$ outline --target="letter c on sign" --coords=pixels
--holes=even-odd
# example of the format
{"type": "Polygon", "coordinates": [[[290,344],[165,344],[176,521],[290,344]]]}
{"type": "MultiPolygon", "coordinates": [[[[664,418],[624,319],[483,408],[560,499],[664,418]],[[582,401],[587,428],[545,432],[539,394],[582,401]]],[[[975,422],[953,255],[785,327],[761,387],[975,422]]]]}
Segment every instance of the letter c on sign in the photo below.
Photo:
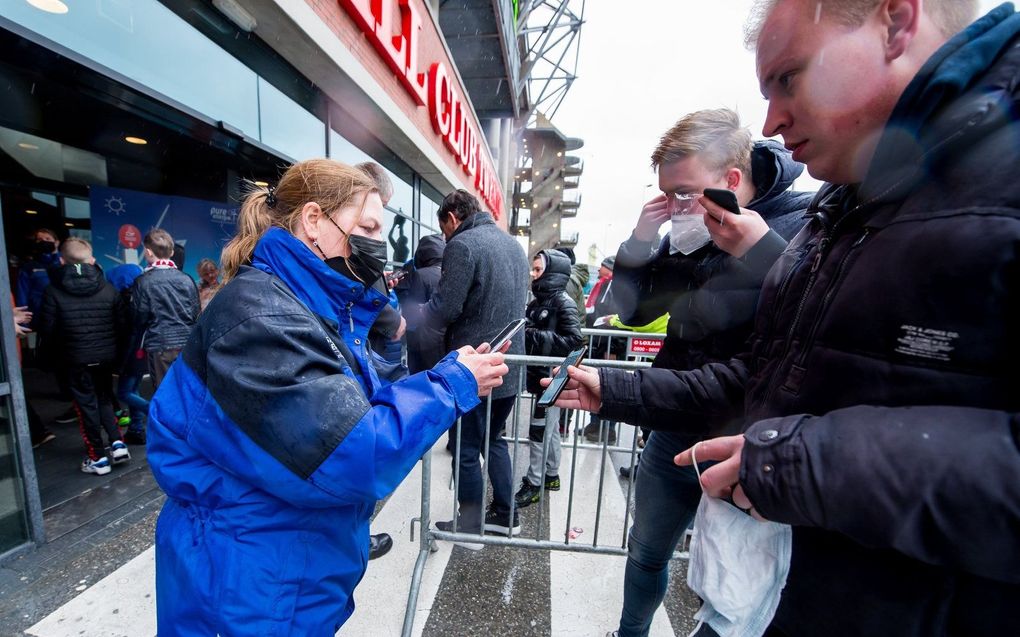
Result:
{"type": "Polygon", "coordinates": [[[452,90],[450,85],[448,73],[445,66],[442,62],[436,62],[431,65],[429,72],[429,111],[433,127],[436,133],[443,137],[448,135],[451,127],[452,97],[452,90]]]}

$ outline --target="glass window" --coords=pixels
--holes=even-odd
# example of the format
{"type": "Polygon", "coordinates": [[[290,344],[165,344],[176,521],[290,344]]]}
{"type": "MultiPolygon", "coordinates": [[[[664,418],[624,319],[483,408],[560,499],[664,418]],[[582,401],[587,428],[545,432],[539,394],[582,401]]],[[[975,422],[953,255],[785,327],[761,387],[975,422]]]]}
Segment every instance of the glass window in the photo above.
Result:
{"type": "Polygon", "coordinates": [[[325,156],[325,123],[263,79],[259,77],[259,110],[261,129],[260,139],[265,144],[298,161],[325,156]]]}
{"type": "Polygon", "coordinates": [[[350,165],[373,160],[370,156],[347,140],[335,131],[330,130],[330,158],[337,160],[350,165]]]}
{"type": "Polygon", "coordinates": [[[36,8],[27,2],[5,2],[3,12],[5,17],[77,53],[216,120],[224,121],[254,138],[258,136],[258,90],[256,74],[156,0],[99,0],[95,3],[77,2],[69,3],[70,10],[64,14],[54,14],[36,8]]]}
{"type": "Polygon", "coordinates": [[[387,215],[384,230],[387,239],[389,259],[399,265],[404,263],[412,257],[415,247],[413,239],[413,187],[389,171],[387,172],[394,188],[394,193],[387,206],[387,215]]]}
{"type": "Polygon", "coordinates": [[[0,398],[0,554],[28,541],[29,535],[24,488],[15,442],[15,430],[12,415],[10,394],[0,398]]]}
{"type": "Polygon", "coordinates": [[[66,197],[64,199],[64,216],[73,219],[90,219],[90,205],[89,200],[66,197]]]}
{"type": "Polygon", "coordinates": [[[423,193],[421,197],[421,228],[422,235],[440,233],[440,231],[437,215],[439,204],[427,197],[423,193]]]}

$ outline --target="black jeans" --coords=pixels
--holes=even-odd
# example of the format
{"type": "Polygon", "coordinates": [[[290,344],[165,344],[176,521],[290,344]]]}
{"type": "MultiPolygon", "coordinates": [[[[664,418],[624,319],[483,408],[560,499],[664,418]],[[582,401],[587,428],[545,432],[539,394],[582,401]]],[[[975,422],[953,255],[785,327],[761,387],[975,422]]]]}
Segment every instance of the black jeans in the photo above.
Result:
{"type": "Polygon", "coordinates": [[[112,383],[112,368],[110,364],[104,363],[93,365],[72,367],[69,371],[70,390],[78,416],[79,424],[89,458],[95,461],[103,456],[105,447],[102,438],[102,429],[106,431],[110,443],[122,439],[117,426],[112,403],[113,392],[112,383]]]}
{"type": "Polygon", "coordinates": [[[460,526],[466,530],[477,528],[484,497],[481,470],[481,457],[484,451],[484,441],[488,435],[489,451],[487,470],[493,493],[493,509],[502,513],[509,513],[512,494],[512,484],[511,465],[507,442],[502,439],[507,419],[513,408],[515,396],[492,400],[490,425],[486,427],[487,400],[483,399],[479,405],[461,418],[460,469],[458,491],[458,500],[462,519],[460,526]]]}

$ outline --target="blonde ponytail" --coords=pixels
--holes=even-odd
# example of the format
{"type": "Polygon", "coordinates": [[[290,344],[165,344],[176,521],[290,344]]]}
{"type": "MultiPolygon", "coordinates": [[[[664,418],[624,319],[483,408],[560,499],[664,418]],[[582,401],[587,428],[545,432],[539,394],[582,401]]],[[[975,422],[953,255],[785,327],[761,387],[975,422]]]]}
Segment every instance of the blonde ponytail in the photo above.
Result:
{"type": "Polygon", "coordinates": [[[237,234],[224,246],[221,256],[221,267],[223,271],[223,283],[228,282],[236,275],[240,266],[250,263],[256,246],[264,233],[273,226],[273,216],[266,202],[270,192],[265,188],[249,193],[242,204],[237,220],[237,234]]]}

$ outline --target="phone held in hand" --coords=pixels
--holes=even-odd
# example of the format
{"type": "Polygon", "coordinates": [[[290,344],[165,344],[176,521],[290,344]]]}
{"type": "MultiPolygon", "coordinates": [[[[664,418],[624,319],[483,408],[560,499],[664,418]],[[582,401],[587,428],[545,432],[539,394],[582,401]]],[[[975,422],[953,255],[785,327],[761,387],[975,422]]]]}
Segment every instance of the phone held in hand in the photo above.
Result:
{"type": "Polygon", "coordinates": [[[582,345],[581,347],[571,352],[564,360],[561,364],[558,372],[544,392],[538,400],[538,405],[542,407],[548,407],[553,405],[559,396],[565,386],[568,379],[568,366],[578,366],[582,360],[588,346],[582,345]]]}
{"type": "Polygon", "coordinates": [[[491,347],[490,351],[496,352],[519,331],[525,326],[527,320],[522,318],[511,322],[504,327],[490,342],[491,347]]]}
{"type": "Polygon", "coordinates": [[[704,188],[704,196],[717,205],[734,214],[740,215],[740,207],[738,201],[734,192],[727,189],[704,188]]]}

